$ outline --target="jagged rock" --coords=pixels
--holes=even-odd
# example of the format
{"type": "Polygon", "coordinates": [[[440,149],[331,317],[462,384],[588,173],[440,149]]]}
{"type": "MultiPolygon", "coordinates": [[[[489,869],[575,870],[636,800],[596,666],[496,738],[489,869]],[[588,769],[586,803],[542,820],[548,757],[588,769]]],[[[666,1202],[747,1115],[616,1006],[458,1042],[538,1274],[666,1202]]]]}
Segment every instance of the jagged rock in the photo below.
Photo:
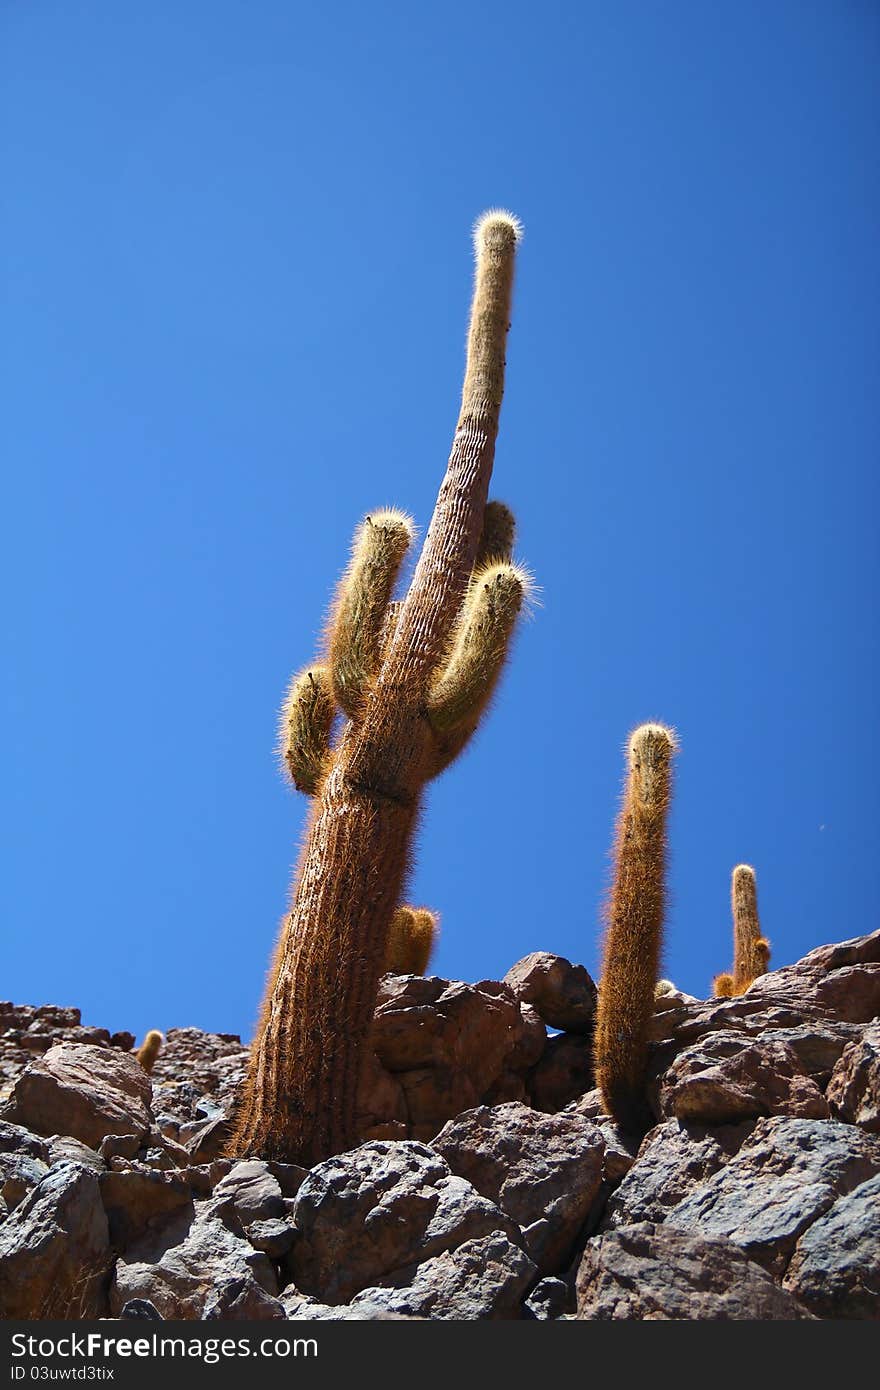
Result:
{"type": "Polygon", "coordinates": [[[214,1205],[230,1200],[241,1223],[246,1227],[253,1222],[282,1217],[285,1212],[282,1190],[278,1179],[270,1172],[268,1164],[261,1160],[247,1160],[236,1163],[225,1176],[221,1178],[214,1190],[214,1205]]]}
{"type": "Polygon", "coordinates": [[[24,1071],[16,1083],[4,1113],[5,1118],[43,1135],[69,1135],[97,1150],[105,1135],[133,1133],[146,1136],[151,1124],[150,1104],[151,1087],[149,1078],[133,1057],[117,1049],[63,1042],[54,1046],[24,1071]]]}
{"type": "Polygon", "coordinates": [[[108,1135],[103,1138],[99,1146],[99,1155],[107,1162],[116,1157],[122,1157],[128,1159],[134,1159],[141,1147],[141,1136],[132,1134],[133,1135],[108,1135]]]}
{"type": "Polygon", "coordinates": [[[255,1251],[245,1239],[211,1211],[197,1208],[194,1217],[188,1209],[171,1216],[161,1228],[131,1245],[117,1261],[110,1293],[110,1309],[116,1316],[130,1299],[148,1299],[166,1319],[202,1319],[210,1308],[223,1308],[234,1301],[240,1317],[264,1316],[253,1310],[266,1306],[252,1284],[274,1299],[279,1289],[273,1265],[265,1254],[255,1251]]]}
{"type": "Polygon", "coordinates": [[[231,1118],[222,1115],[199,1124],[181,1126],[179,1136],[189,1157],[189,1165],[194,1166],[209,1164],[222,1156],[233,1131],[233,1123],[231,1118]]]}
{"type": "Polygon", "coordinates": [[[790,1320],[810,1317],[791,1295],[779,1287],[769,1275],[752,1263],[735,1244],[722,1238],[709,1239],[667,1226],[642,1223],[625,1226],[588,1240],[577,1275],[578,1319],[607,1320],[634,1318],[646,1320],[790,1320]]]}
{"type": "Polygon", "coordinates": [[[563,1267],[601,1185],[604,1144],[600,1129],[590,1121],[573,1114],[546,1115],[516,1102],[493,1107],[480,1107],[461,1114],[442,1128],[432,1144],[453,1170],[509,1216],[523,1231],[523,1246],[542,1273],[554,1273],[563,1267]]]}
{"type": "Polygon", "coordinates": [[[800,1239],[785,1276],[784,1285],[811,1311],[818,1316],[839,1319],[880,1319],[880,1178],[879,1174],[838,1199],[826,1214],[815,1221],[800,1239]]]}
{"type": "Polygon", "coordinates": [[[101,1201],[96,1174],[77,1164],[64,1160],[50,1168],[40,1182],[30,1190],[0,1228],[0,1317],[7,1319],[57,1319],[99,1317],[106,1311],[105,1278],[111,1263],[107,1221],[101,1201]]]}
{"type": "Polygon", "coordinates": [[[532,1104],[541,1111],[552,1113],[559,1111],[591,1089],[594,1083],[592,1049],[589,1039],[577,1034],[562,1033],[549,1037],[542,1058],[529,1074],[527,1085],[532,1104]]]}
{"type": "Polygon", "coordinates": [[[510,988],[517,999],[532,1006],[546,1025],[555,1029],[571,1032],[592,1032],[597,998],[596,986],[583,965],[574,965],[565,958],[545,952],[535,952],[519,960],[505,975],[504,982],[510,988]]]}
{"type": "Polygon", "coordinates": [[[537,1275],[536,1267],[522,1249],[499,1230],[485,1236],[468,1240],[409,1269],[399,1271],[393,1280],[383,1285],[368,1288],[351,1300],[352,1311],[363,1305],[381,1308],[387,1313],[436,1319],[463,1320],[498,1320],[520,1318],[523,1296],[537,1275]]]}
{"type": "Polygon", "coordinates": [[[50,1169],[48,1163],[27,1153],[19,1152],[0,1152],[0,1196],[4,1202],[8,1211],[14,1210],[28,1192],[38,1184],[50,1169]]]}
{"type": "Polygon", "coordinates": [[[54,1165],[65,1160],[69,1160],[88,1168],[97,1175],[103,1174],[107,1166],[102,1156],[87,1144],[69,1135],[53,1135],[48,1138],[49,1164],[54,1165]]]}
{"type": "Polygon", "coordinates": [[[600,1226],[601,1230],[646,1222],[661,1223],[670,1210],[722,1168],[738,1150],[751,1131],[751,1123],[713,1128],[672,1119],[649,1131],[638,1150],[635,1160],[608,1201],[600,1226]]]}
{"type": "Polygon", "coordinates": [[[535,1287],[525,1301],[524,1308],[533,1319],[545,1321],[555,1320],[561,1317],[568,1311],[571,1298],[571,1290],[564,1280],[554,1277],[544,1277],[535,1287]]]}
{"type": "Polygon", "coordinates": [[[34,1135],[21,1126],[0,1120],[0,1153],[4,1153],[25,1155],[48,1165],[50,1161],[48,1143],[44,1138],[34,1135]]]}
{"type": "Polygon", "coordinates": [[[125,1168],[115,1167],[99,1176],[100,1191],[108,1221],[110,1242],[115,1251],[122,1251],[164,1225],[170,1216],[185,1212],[190,1221],[194,1214],[192,1191],[182,1174],[161,1171],[133,1161],[116,1159],[113,1163],[125,1163],[125,1168]]]}
{"type": "Polygon", "coordinates": [[[855,1127],[830,1121],[774,1117],[760,1120],[737,1154],[719,1171],[669,1211],[666,1222],[696,1231],[705,1237],[724,1236],[734,1241],[752,1258],[774,1274],[781,1275],[801,1234],[830,1208],[837,1199],[880,1172],[880,1141],[855,1127]]]}
{"type": "Polygon", "coordinates": [[[244,1321],[285,1320],[287,1315],[282,1303],[267,1292],[249,1276],[239,1276],[217,1283],[210,1293],[202,1316],[203,1320],[244,1321]]]}
{"type": "Polygon", "coordinates": [[[145,1299],[132,1299],[125,1304],[119,1314],[119,1320],[152,1321],[159,1321],[163,1320],[160,1313],[150,1301],[145,1299]]]}
{"type": "Polygon", "coordinates": [[[761,1116],[782,1114],[806,1118],[827,1118],[830,1113],[828,1104],[816,1083],[803,1069],[791,1047],[771,1037],[754,1039],[745,1034],[726,1030],[708,1035],[678,1054],[663,1077],[660,1089],[660,1111],[663,1116],[718,1125],[761,1116]]]}
{"type": "Polygon", "coordinates": [[[331,1305],[349,1300],[357,1292],[379,1282],[400,1268],[420,1263],[470,1239],[501,1230],[515,1239],[520,1235],[514,1223],[463,1179],[453,1175],[448,1164],[435,1152],[417,1141],[372,1141],[323,1162],[311,1170],[294,1200],[293,1217],[298,1234],[286,1267],[298,1289],[331,1305]]]}
{"type": "Polygon", "coordinates": [[[861,1038],[847,1046],[833,1070],[826,1093],[833,1113],[846,1121],[857,1124],[870,1133],[880,1133],[880,1021],[865,1029],[861,1038]]]}

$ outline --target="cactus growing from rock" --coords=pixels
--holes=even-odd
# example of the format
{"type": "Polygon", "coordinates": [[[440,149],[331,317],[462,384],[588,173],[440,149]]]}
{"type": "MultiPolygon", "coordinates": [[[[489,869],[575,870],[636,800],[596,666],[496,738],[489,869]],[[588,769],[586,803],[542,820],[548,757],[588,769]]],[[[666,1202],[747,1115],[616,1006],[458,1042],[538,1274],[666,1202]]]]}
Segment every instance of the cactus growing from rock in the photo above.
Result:
{"type": "Polygon", "coordinates": [[[150,1030],[146,1034],[142,1043],[135,1054],[137,1060],[146,1073],[151,1074],[155,1063],[164,1044],[164,1036],[159,1030],[150,1030]]]}
{"type": "Polygon", "coordinates": [[[518,224],[507,212],[491,212],[482,217],[475,230],[477,263],[461,409],[445,476],[415,572],[403,600],[388,602],[411,530],[400,512],[375,513],[357,533],[351,562],[337,594],[323,662],[293,684],[285,708],[285,756],[293,778],[315,797],[289,909],[276,949],[229,1152],[311,1165],[356,1143],[356,1098],[390,926],[407,876],[410,850],[426,782],[450,763],[472,735],[500,674],[510,635],[529,583],[526,574],[507,557],[513,520],[500,504],[486,506],[502,397],[518,224]],[[330,747],[331,717],[324,702],[328,690],[347,716],[335,745],[330,747]]]}
{"type": "Polygon", "coordinates": [[[602,972],[599,988],[594,1047],[595,1077],[608,1113],[629,1132],[644,1128],[648,1119],[644,1093],[648,1032],[652,1015],[660,960],[665,903],[666,825],[675,739],[671,730],[659,724],[644,724],[634,731],[628,742],[628,774],[616,832],[614,878],[608,903],[602,972]]]}
{"type": "Polygon", "coordinates": [[[731,905],[733,921],[734,959],[733,972],[716,976],[713,982],[713,996],[718,997],[741,996],[755,979],[767,972],[770,955],[770,943],[762,934],[758,914],[755,870],[749,865],[741,864],[734,868],[731,879],[731,905]]]}
{"type": "Polygon", "coordinates": [[[436,943],[439,920],[436,914],[425,908],[403,905],[397,909],[392,918],[386,945],[385,970],[391,973],[425,975],[433,949],[436,943]]]}

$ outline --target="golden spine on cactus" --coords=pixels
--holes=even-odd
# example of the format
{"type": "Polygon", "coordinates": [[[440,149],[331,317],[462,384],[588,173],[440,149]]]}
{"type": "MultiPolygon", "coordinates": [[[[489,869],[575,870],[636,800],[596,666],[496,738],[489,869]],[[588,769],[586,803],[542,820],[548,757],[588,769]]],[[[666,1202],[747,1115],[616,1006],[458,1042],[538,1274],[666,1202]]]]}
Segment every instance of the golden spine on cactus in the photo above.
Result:
{"type": "Polygon", "coordinates": [[[755,870],[749,865],[741,864],[734,868],[731,878],[731,902],[733,921],[734,949],[733,994],[741,995],[754,980],[766,972],[769,964],[770,948],[768,940],[762,935],[758,913],[755,870]]]}
{"type": "Polygon", "coordinates": [[[728,972],[723,972],[714,977],[712,985],[713,998],[725,998],[733,996],[735,992],[733,975],[728,972]]]}
{"type": "Polygon", "coordinates": [[[391,608],[394,581],[412,532],[400,513],[373,514],[357,535],[352,559],[338,592],[327,645],[333,695],[348,716],[322,767],[288,912],[277,944],[228,1153],[311,1165],[356,1143],[357,1088],[371,1033],[378,982],[385,966],[388,933],[402,894],[425,783],[451,755],[449,740],[463,744],[492,692],[525,585],[524,574],[502,554],[487,568],[481,538],[504,532],[504,513],[487,507],[504,381],[505,354],[519,224],[509,213],[489,212],[475,229],[476,270],[461,407],[445,474],[412,580],[399,605],[391,608]],[[446,728],[461,720],[449,736],[434,728],[432,712],[446,728]]]}
{"type": "Polygon", "coordinates": [[[142,1043],[136,1052],[136,1059],[147,1074],[151,1074],[155,1063],[164,1044],[164,1035],[158,1030],[150,1030],[146,1034],[142,1043]]]}
{"type": "Polygon", "coordinates": [[[426,908],[403,905],[396,910],[391,922],[386,945],[385,968],[388,973],[425,975],[437,938],[439,923],[439,916],[426,908]]]}
{"type": "Polygon", "coordinates": [[[666,890],[667,818],[671,787],[672,759],[676,746],[674,733],[663,725],[651,723],[638,727],[629,738],[627,779],[616,832],[614,878],[609,898],[594,1044],[595,1077],[607,1111],[626,1129],[635,1131],[645,1126],[647,1119],[644,1085],[649,1030],[653,1009],[661,952],[666,890]]]}
{"type": "Polygon", "coordinates": [[[314,665],[292,677],[282,708],[279,732],[279,747],[285,766],[296,788],[309,795],[315,794],[327,765],[330,748],[330,736],[334,713],[334,706],[329,673],[325,666],[314,665]]]}
{"type": "Polygon", "coordinates": [[[386,509],[367,516],[355,535],[350,563],[339,586],[328,634],[329,662],[334,696],[339,707],[352,719],[362,711],[369,688],[381,661],[383,632],[389,603],[400,568],[414,535],[412,520],[397,509],[386,509]]]}

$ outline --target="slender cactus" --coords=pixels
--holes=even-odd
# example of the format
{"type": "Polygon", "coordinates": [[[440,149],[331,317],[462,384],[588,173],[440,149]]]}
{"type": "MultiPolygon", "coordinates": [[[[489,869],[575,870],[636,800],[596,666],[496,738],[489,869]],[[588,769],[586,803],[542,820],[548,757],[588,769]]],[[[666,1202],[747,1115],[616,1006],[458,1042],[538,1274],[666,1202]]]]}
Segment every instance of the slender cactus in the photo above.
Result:
{"type": "Polygon", "coordinates": [[[327,642],[331,689],[347,717],[332,747],[325,715],[317,713],[309,737],[300,729],[299,744],[325,750],[290,769],[315,796],[287,916],[276,947],[229,1153],[311,1165],[356,1143],[356,1103],[389,929],[402,892],[425,783],[451,760],[474,730],[499,674],[513,622],[528,589],[526,575],[505,556],[486,555],[511,528],[498,506],[486,510],[504,383],[505,354],[519,225],[509,213],[489,212],[475,228],[476,272],[461,409],[449,461],[413,578],[403,600],[393,601],[391,589],[410,531],[400,513],[385,513],[376,537],[376,513],[357,535],[351,562],[339,590],[327,642]],[[473,576],[478,555],[495,563],[473,576]]]}
{"type": "Polygon", "coordinates": [[[665,899],[666,820],[670,796],[672,756],[676,745],[672,731],[657,723],[637,727],[628,742],[629,770],[617,828],[615,848],[615,875],[607,911],[607,923],[594,1044],[595,1075],[606,1109],[626,1130],[637,1131],[648,1122],[643,1091],[649,1026],[651,1020],[660,959],[665,899]]]}
{"type": "Polygon", "coordinates": [[[393,914],[386,945],[385,970],[390,973],[422,975],[426,973],[432,952],[436,943],[439,921],[438,915],[428,909],[403,905],[393,914]]]}
{"type": "Polygon", "coordinates": [[[770,953],[770,944],[761,932],[757,903],[756,877],[753,867],[741,863],[733,869],[731,881],[731,899],[734,939],[734,994],[741,995],[754,980],[767,971],[770,953]]]}
{"type": "Polygon", "coordinates": [[[155,1063],[164,1044],[164,1036],[159,1030],[150,1030],[146,1034],[142,1043],[135,1054],[137,1060],[145,1072],[151,1075],[155,1063]]]}

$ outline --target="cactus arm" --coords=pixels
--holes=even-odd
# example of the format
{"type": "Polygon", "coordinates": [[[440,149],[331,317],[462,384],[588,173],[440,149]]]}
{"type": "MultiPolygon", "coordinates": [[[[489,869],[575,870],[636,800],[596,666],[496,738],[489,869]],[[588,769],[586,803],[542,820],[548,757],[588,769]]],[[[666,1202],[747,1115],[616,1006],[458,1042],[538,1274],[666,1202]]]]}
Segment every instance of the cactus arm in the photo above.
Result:
{"type": "Polygon", "coordinates": [[[146,1073],[152,1074],[155,1063],[164,1044],[164,1035],[158,1030],[149,1030],[146,1034],[142,1043],[136,1053],[136,1059],[146,1073]]]}
{"type": "Polygon", "coordinates": [[[410,518],[395,510],[389,509],[366,517],[355,535],[351,560],[338,589],[328,633],[328,656],[334,697],[340,708],[351,718],[356,718],[363,709],[368,691],[381,663],[383,633],[388,605],[400,567],[415,534],[410,518]]]}
{"type": "Polygon", "coordinates": [[[714,977],[712,985],[712,993],[714,998],[728,998],[735,994],[733,975],[728,972],[724,972],[714,977]]]}
{"type": "Polygon", "coordinates": [[[512,631],[528,585],[525,571],[504,562],[493,563],[475,575],[464,601],[447,662],[429,690],[426,707],[428,720],[435,731],[442,739],[462,726],[473,729],[490,698],[500,675],[509,647],[512,631]]]}
{"type": "Polygon", "coordinates": [[[480,538],[475,563],[475,572],[482,570],[492,562],[511,561],[516,531],[516,525],[513,513],[503,502],[495,499],[488,501],[485,508],[480,538]]]}
{"type": "Polygon", "coordinates": [[[391,922],[386,945],[385,969],[388,973],[425,975],[436,942],[439,923],[439,917],[428,909],[403,905],[396,910],[391,922]]]}
{"type": "Polygon", "coordinates": [[[670,795],[672,754],[675,746],[672,732],[661,725],[647,723],[636,730],[629,740],[629,771],[616,837],[614,881],[609,901],[594,1045],[595,1077],[607,1110],[623,1128],[633,1131],[644,1127],[647,1117],[643,1093],[649,1029],[659,968],[665,899],[666,819],[670,795]]]}
{"type": "Polygon", "coordinates": [[[284,766],[297,789],[309,795],[314,795],[326,770],[330,749],[330,735],[334,714],[334,707],[328,669],[323,666],[312,666],[294,676],[290,682],[280,715],[278,747],[284,766]]]}

